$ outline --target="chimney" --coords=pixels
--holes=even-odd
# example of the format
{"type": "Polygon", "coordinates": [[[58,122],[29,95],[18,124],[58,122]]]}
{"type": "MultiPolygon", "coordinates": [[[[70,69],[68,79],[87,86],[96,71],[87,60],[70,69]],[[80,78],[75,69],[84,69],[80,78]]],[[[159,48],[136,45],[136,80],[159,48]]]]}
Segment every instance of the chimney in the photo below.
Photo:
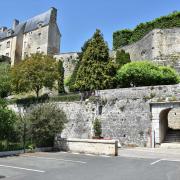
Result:
{"type": "Polygon", "coordinates": [[[0,32],[4,32],[7,31],[7,27],[1,27],[0,30],[0,32]]]}
{"type": "Polygon", "coordinates": [[[57,19],[57,9],[53,7],[51,7],[51,20],[50,18],[51,23],[56,23],[57,19]]]}
{"type": "Polygon", "coordinates": [[[19,20],[15,19],[14,18],[13,25],[12,29],[15,30],[16,26],[19,24],[19,20]]]}

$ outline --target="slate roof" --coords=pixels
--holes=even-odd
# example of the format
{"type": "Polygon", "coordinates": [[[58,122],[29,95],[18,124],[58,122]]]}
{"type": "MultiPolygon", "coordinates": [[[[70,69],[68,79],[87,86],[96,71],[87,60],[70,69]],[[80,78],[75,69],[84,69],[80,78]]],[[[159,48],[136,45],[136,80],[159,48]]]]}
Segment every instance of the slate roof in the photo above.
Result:
{"type": "Polygon", "coordinates": [[[16,27],[13,31],[12,29],[8,29],[8,31],[2,32],[0,32],[0,40],[18,35],[23,29],[24,27],[24,32],[22,33],[25,33],[38,29],[39,23],[43,26],[45,26],[49,24],[50,23],[50,19],[52,11],[52,7],[50,10],[46,11],[46,12],[36,16],[30,19],[23,23],[21,23],[18,25],[16,27]],[[9,34],[8,32],[9,31],[11,31],[12,30],[12,33],[9,34]]]}
{"type": "Polygon", "coordinates": [[[43,27],[44,26],[45,26],[49,24],[51,15],[52,9],[51,9],[46,12],[32,18],[28,20],[27,20],[24,33],[25,33],[29,32],[38,28],[38,24],[41,23],[43,27]]]}

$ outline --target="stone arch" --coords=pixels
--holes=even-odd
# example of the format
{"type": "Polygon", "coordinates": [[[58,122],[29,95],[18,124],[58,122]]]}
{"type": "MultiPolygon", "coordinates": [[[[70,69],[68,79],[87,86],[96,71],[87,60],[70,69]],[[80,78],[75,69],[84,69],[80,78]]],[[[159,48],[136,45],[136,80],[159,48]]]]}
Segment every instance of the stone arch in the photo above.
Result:
{"type": "Polygon", "coordinates": [[[168,129],[168,114],[170,111],[171,110],[175,108],[180,108],[180,102],[156,102],[149,104],[151,105],[152,121],[152,128],[151,137],[152,147],[154,147],[161,144],[164,140],[168,129]]]}

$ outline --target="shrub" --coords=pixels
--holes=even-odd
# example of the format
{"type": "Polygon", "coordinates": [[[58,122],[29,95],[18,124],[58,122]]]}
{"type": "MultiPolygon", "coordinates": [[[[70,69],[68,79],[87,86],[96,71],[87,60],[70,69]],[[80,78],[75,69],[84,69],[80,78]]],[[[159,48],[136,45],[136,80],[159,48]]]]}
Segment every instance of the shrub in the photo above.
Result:
{"type": "Polygon", "coordinates": [[[10,64],[4,62],[0,62],[0,97],[2,98],[6,97],[10,94],[11,90],[11,83],[10,72],[9,74],[10,70],[10,64]]]}
{"type": "Polygon", "coordinates": [[[81,95],[79,94],[66,94],[50,97],[49,98],[48,94],[45,94],[41,96],[37,98],[38,97],[32,96],[25,98],[19,99],[15,99],[9,100],[8,101],[9,104],[13,104],[15,103],[19,105],[23,105],[24,107],[28,107],[33,104],[49,102],[57,102],[62,101],[60,102],[65,102],[80,101],[81,99],[81,95]]]}
{"type": "Polygon", "coordinates": [[[63,110],[60,109],[57,105],[52,103],[47,103],[49,104],[39,104],[36,106],[32,106],[29,111],[25,114],[25,119],[26,121],[31,123],[30,127],[32,136],[33,142],[37,147],[53,146],[54,139],[55,135],[61,133],[65,126],[65,123],[67,123],[67,119],[66,115],[63,110]]]}
{"type": "Polygon", "coordinates": [[[57,102],[60,101],[65,102],[80,101],[81,97],[80,94],[65,94],[60,96],[59,94],[59,96],[51,97],[49,100],[53,102],[57,102]]]}
{"type": "Polygon", "coordinates": [[[151,31],[156,28],[163,29],[169,28],[180,27],[180,19],[179,21],[180,16],[180,12],[175,12],[165,16],[161,17],[149,22],[139,24],[134,30],[125,30],[117,31],[113,33],[113,48],[116,49],[120,48],[121,47],[137,41],[144,37],[145,35],[151,31]]]}
{"type": "Polygon", "coordinates": [[[162,85],[177,84],[179,81],[179,77],[177,73],[173,69],[169,67],[159,66],[154,64],[150,62],[144,61],[141,61],[137,62],[132,62],[125,65],[120,69],[118,70],[117,77],[120,87],[145,86],[158,85],[162,85]]]}
{"type": "Polygon", "coordinates": [[[96,118],[93,124],[94,133],[95,137],[96,137],[100,138],[102,133],[102,128],[100,120],[96,118]]]}
{"type": "Polygon", "coordinates": [[[0,140],[12,140],[10,141],[14,140],[15,136],[14,137],[15,133],[15,126],[17,119],[17,117],[15,113],[7,108],[7,105],[5,101],[1,99],[0,100],[0,140]]]}

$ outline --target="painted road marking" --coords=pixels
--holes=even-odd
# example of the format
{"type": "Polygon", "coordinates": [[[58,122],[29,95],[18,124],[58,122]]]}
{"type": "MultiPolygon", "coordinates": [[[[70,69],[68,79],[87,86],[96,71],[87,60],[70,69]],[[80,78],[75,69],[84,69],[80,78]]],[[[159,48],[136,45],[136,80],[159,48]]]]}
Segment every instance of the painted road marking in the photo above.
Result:
{"type": "Polygon", "coordinates": [[[166,159],[160,159],[158,160],[153,162],[149,165],[153,165],[162,161],[176,162],[180,162],[180,160],[166,159]]]}
{"type": "Polygon", "coordinates": [[[26,155],[22,155],[22,157],[36,158],[39,159],[51,160],[60,161],[68,162],[77,163],[85,164],[88,162],[81,161],[69,160],[65,159],[53,158],[44,157],[36,156],[26,155]]]}
{"type": "Polygon", "coordinates": [[[158,163],[164,159],[159,159],[159,160],[152,162],[151,165],[153,165],[157,163],[158,163]]]}
{"type": "Polygon", "coordinates": [[[43,173],[45,173],[45,171],[41,170],[32,169],[20,167],[13,166],[1,165],[0,166],[1,167],[9,168],[16,169],[23,170],[36,172],[43,173]]]}

